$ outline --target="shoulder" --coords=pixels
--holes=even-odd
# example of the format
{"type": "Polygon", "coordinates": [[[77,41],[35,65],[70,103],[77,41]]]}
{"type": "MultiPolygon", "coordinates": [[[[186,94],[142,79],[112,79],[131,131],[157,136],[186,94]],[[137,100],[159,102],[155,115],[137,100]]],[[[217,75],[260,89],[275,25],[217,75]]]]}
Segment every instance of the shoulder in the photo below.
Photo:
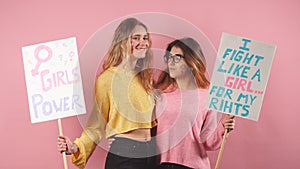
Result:
{"type": "Polygon", "coordinates": [[[104,71],[97,77],[95,85],[97,91],[98,90],[107,89],[111,84],[111,82],[115,73],[115,68],[113,67],[110,68],[104,71]]]}
{"type": "Polygon", "coordinates": [[[208,87],[207,89],[199,88],[198,91],[199,94],[203,96],[208,96],[209,92],[209,91],[208,87]]]}
{"type": "Polygon", "coordinates": [[[101,73],[97,78],[97,82],[103,80],[108,80],[112,78],[116,71],[116,68],[114,67],[110,67],[112,68],[109,68],[101,73]]]}
{"type": "Polygon", "coordinates": [[[196,91],[198,91],[198,95],[200,106],[204,109],[207,99],[207,98],[209,94],[209,89],[204,89],[200,88],[196,91]]]}
{"type": "Polygon", "coordinates": [[[117,68],[115,67],[111,67],[101,73],[97,78],[96,83],[96,85],[106,84],[110,84],[112,80],[116,75],[117,68]]]}

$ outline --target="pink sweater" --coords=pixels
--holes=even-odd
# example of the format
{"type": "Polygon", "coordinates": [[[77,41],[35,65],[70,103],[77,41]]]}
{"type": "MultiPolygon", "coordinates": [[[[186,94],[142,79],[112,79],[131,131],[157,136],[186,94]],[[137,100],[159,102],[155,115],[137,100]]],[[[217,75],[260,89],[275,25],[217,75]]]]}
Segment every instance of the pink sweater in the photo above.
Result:
{"type": "Polygon", "coordinates": [[[210,169],[210,162],[206,151],[219,149],[222,141],[222,137],[225,131],[220,121],[221,114],[216,112],[208,111],[205,107],[206,98],[209,91],[204,89],[190,90],[182,90],[178,89],[170,93],[164,93],[158,101],[156,107],[156,115],[158,120],[157,139],[157,143],[161,156],[161,163],[166,162],[179,164],[198,169],[210,169]]]}

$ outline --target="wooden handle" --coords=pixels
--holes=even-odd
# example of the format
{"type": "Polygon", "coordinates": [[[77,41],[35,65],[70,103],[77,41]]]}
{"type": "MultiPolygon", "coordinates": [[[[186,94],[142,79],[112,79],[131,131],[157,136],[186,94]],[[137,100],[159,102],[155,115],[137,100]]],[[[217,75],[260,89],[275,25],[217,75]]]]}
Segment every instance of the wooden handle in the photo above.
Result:
{"type": "MultiPolygon", "coordinates": [[[[58,121],[59,135],[62,136],[63,136],[62,125],[61,119],[59,117],[58,121]]],[[[62,153],[64,165],[64,169],[68,169],[67,158],[66,157],[66,153],[64,152],[62,153]]]]}
{"type": "Polygon", "coordinates": [[[226,129],[224,134],[223,137],[223,138],[220,150],[218,156],[215,167],[215,169],[218,169],[219,167],[220,162],[223,151],[225,144],[228,133],[228,129],[226,129]]]}

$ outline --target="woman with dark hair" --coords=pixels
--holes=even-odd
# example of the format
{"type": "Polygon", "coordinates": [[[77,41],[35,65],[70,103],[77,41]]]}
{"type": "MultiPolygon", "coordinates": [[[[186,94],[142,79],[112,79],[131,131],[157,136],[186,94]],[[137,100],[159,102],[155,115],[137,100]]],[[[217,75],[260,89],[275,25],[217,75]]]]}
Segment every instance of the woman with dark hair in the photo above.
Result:
{"type": "Polygon", "coordinates": [[[133,168],[131,169],[151,168],[155,167],[155,145],[151,139],[151,135],[150,131],[156,124],[152,117],[153,116],[154,100],[152,94],[152,72],[150,69],[152,60],[151,45],[151,40],[146,26],[135,18],[128,18],[121,22],[115,31],[112,42],[105,61],[103,65],[104,70],[97,79],[95,86],[96,109],[91,113],[80,138],[77,138],[73,143],[67,136],[59,136],[58,141],[58,148],[59,152],[66,152],[66,154],[72,155],[71,160],[78,168],[84,168],[88,160],[105,133],[107,138],[114,138],[115,140],[112,144],[106,159],[105,169],[118,169],[133,168]]]}
{"type": "Polygon", "coordinates": [[[193,168],[202,169],[210,169],[210,164],[207,151],[212,150],[216,150],[220,147],[225,130],[234,130],[234,118],[228,115],[220,124],[221,113],[213,112],[205,108],[205,103],[210,83],[205,75],[206,71],[206,65],[204,56],[199,44],[193,38],[184,38],[173,41],[168,46],[164,58],[167,65],[167,70],[161,73],[155,86],[158,89],[162,91],[160,98],[157,102],[156,107],[156,116],[158,121],[157,132],[157,143],[159,151],[161,154],[161,162],[160,169],[174,168],[183,169],[193,168]]]}

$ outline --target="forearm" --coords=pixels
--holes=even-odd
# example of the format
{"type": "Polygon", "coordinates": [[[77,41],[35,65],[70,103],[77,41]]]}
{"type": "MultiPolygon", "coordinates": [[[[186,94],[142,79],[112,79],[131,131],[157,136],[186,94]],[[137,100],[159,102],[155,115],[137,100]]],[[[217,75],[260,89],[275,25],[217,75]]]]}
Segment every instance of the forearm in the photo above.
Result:
{"type": "Polygon", "coordinates": [[[84,168],[88,160],[94,151],[97,145],[95,142],[95,140],[93,140],[84,132],[81,137],[76,139],[74,142],[74,153],[73,153],[71,158],[71,162],[79,168],[84,168]],[[77,148],[77,152],[76,150],[77,148]]]}
{"type": "Polygon", "coordinates": [[[211,151],[218,150],[220,148],[225,130],[222,123],[219,123],[217,129],[216,127],[215,133],[214,131],[210,137],[209,136],[206,142],[204,142],[204,147],[205,145],[206,150],[211,151]]]}

